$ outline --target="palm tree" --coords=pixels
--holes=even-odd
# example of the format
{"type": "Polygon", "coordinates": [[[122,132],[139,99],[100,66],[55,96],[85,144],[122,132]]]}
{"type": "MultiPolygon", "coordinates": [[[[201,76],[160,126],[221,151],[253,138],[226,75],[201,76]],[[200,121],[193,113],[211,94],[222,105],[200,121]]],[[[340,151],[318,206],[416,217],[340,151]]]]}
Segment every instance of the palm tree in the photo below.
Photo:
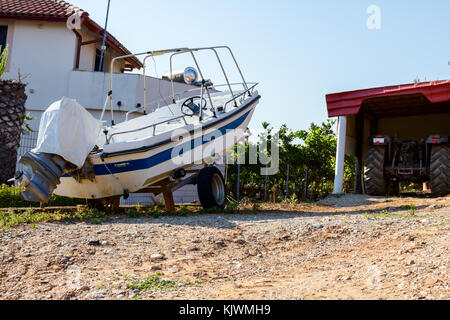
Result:
{"type": "MultiPolygon", "coordinates": [[[[16,167],[17,157],[17,151],[20,141],[22,131],[22,127],[25,117],[25,104],[27,97],[25,93],[25,84],[19,81],[9,80],[1,80],[2,76],[6,68],[6,64],[8,55],[8,47],[6,47],[0,55],[0,184],[4,184],[14,176],[16,167]]],[[[0,46],[0,53],[2,48],[0,46]]]]}

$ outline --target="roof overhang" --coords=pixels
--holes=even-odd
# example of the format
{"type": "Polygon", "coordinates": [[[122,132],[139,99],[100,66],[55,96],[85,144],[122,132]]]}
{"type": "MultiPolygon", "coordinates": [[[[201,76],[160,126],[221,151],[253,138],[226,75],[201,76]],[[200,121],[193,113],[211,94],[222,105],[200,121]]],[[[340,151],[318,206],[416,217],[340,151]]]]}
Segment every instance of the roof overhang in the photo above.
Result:
{"type": "Polygon", "coordinates": [[[378,115],[393,116],[414,111],[416,113],[422,113],[435,112],[436,108],[440,110],[443,105],[447,110],[450,100],[450,80],[428,82],[384,87],[329,94],[326,98],[329,117],[357,115],[362,109],[378,115]]]}
{"type": "MultiPolygon", "coordinates": [[[[106,32],[107,35],[106,40],[106,44],[108,45],[119,54],[119,56],[131,55],[131,52],[127,49],[115,38],[108,32],[106,32]]],[[[104,34],[104,29],[100,26],[94,21],[87,16],[82,19],[82,24],[88,28],[92,32],[102,38],[104,34]]],[[[142,62],[137,58],[133,56],[125,59],[133,68],[141,69],[143,66],[142,62]]]]}

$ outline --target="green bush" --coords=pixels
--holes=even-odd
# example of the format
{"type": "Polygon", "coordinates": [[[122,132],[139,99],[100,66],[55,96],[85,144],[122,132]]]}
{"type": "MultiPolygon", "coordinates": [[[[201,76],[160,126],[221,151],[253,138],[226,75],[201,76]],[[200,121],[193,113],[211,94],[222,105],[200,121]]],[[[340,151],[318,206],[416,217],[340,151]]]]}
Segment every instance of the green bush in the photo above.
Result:
{"type": "MultiPolygon", "coordinates": [[[[258,136],[257,144],[250,142],[245,146],[245,159],[250,160],[250,150],[258,149],[258,155],[266,154],[270,155],[272,143],[279,143],[279,172],[267,178],[267,191],[276,195],[278,201],[286,198],[287,167],[289,164],[289,196],[296,195],[297,201],[304,200],[314,201],[324,198],[333,192],[333,188],[335,172],[335,161],[337,141],[333,126],[336,125],[334,121],[329,120],[319,125],[313,124],[306,130],[291,130],[285,124],[277,131],[267,122],[263,123],[264,132],[258,136]],[[277,133],[279,140],[274,140],[277,133]],[[306,174],[308,170],[308,178],[306,182],[306,174]],[[307,193],[305,189],[307,184],[307,193]]],[[[246,164],[240,166],[240,198],[246,197],[253,200],[264,200],[264,196],[266,177],[261,174],[261,164],[246,164]]],[[[237,164],[229,164],[227,171],[227,189],[230,195],[236,197],[237,193],[237,176],[238,168],[237,164]]],[[[228,156],[237,160],[239,153],[236,146],[228,156]]],[[[349,183],[353,179],[349,174],[347,179],[349,183]]]]}
{"type": "Polygon", "coordinates": [[[17,188],[13,186],[1,185],[0,188],[0,208],[26,207],[32,207],[37,205],[32,203],[24,200],[20,197],[20,193],[24,191],[23,190],[19,188],[17,188]]]}
{"type": "Polygon", "coordinates": [[[3,51],[2,52],[2,48],[0,45],[0,81],[2,77],[2,76],[6,69],[7,62],[8,56],[8,46],[5,47],[3,51]]]}
{"type": "Polygon", "coordinates": [[[344,189],[344,193],[350,193],[354,192],[355,188],[355,180],[356,164],[356,160],[355,156],[345,155],[344,176],[344,181],[343,185],[344,189]]]}
{"type": "Polygon", "coordinates": [[[35,224],[45,222],[51,222],[67,220],[87,220],[92,219],[91,222],[103,222],[100,219],[105,217],[105,213],[94,209],[83,211],[73,210],[65,211],[47,212],[37,209],[30,208],[22,212],[17,213],[11,210],[3,211],[0,210],[0,231],[3,231],[12,227],[24,224],[35,224]]]}
{"type": "Polygon", "coordinates": [[[86,199],[81,199],[64,197],[55,195],[53,194],[50,198],[49,203],[48,201],[47,206],[61,207],[68,206],[86,205],[87,203],[86,199]]]}
{"type": "MultiPolygon", "coordinates": [[[[13,186],[1,185],[0,188],[0,208],[5,208],[34,207],[38,207],[41,205],[39,203],[26,201],[19,195],[25,190],[22,188],[13,186]]],[[[86,199],[75,199],[53,195],[52,195],[46,206],[75,206],[79,204],[86,204],[86,199]]]]}

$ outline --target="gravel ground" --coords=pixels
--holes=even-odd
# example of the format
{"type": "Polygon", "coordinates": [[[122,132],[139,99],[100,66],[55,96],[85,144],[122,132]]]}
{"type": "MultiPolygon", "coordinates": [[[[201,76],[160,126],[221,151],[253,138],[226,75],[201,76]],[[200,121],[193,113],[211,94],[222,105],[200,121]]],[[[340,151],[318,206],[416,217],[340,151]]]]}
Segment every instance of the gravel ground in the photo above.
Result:
{"type": "Polygon", "coordinates": [[[111,218],[99,225],[88,222],[70,223],[66,222],[19,226],[0,234],[0,299],[239,299],[450,299],[449,242],[450,198],[433,199],[401,198],[391,199],[349,195],[338,198],[331,197],[313,205],[262,205],[260,213],[252,215],[196,215],[184,217],[142,218],[111,218]],[[149,281],[149,275],[159,273],[156,283],[149,281]]]}

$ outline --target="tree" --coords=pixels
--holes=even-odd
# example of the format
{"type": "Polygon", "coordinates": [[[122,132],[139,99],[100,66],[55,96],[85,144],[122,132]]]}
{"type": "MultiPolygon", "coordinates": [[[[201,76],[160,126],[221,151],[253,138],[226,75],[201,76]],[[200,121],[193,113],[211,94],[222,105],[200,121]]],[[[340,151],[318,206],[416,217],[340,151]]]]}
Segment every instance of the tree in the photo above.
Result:
{"type": "MultiPolygon", "coordinates": [[[[333,191],[335,159],[337,140],[333,128],[335,122],[328,120],[320,125],[312,124],[308,130],[302,130],[294,131],[283,125],[278,132],[280,153],[280,169],[277,174],[268,178],[268,191],[277,191],[279,199],[283,199],[286,195],[287,167],[289,164],[289,185],[290,195],[295,194],[299,200],[304,197],[306,182],[305,177],[307,168],[309,173],[308,184],[308,200],[315,200],[325,197],[333,191]]],[[[261,165],[241,164],[241,195],[254,199],[262,199],[264,192],[265,177],[261,175],[261,165]]],[[[271,144],[273,143],[274,129],[268,122],[263,123],[264,132],[259,135],[259,147],[267,144],[267,148],[258,148],[259,155],[267,152],[270,156],[271,144]]],[[[237,179],[237,165],[230,165],[228,169],[229,174],[228,185],[229,190],[235,195],[237,179]]],[[[250,146],[246,146],[246,163],[248,163],[250,146]]],[[[235,147],[235,156],[238,149],[235,147]]]]}

